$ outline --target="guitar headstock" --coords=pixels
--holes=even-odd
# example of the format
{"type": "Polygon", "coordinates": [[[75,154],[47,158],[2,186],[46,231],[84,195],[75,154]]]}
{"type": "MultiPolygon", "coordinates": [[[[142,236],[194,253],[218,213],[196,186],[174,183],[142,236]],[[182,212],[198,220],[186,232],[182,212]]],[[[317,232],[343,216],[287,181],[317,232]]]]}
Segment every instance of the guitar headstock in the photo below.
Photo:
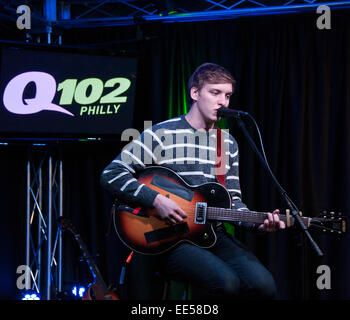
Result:
{"type": "Polygon", "coordinates": [[[347,233],[347,218],[345,217],[340,213],[323,211],[318,217],[312,218],[310,224],[310,228],[314,228],[323,233],[340,236],[341,235],[343,235],[347,233]]]}
{"type": "Polygon", "coordinates": [[[60,227],[62,231],[68,231],[72,233],[73,235],[77,235],[78,233],[70,219],[66,217],[62,217],[62,216],[57,218],[57,222],[60,227]]]}

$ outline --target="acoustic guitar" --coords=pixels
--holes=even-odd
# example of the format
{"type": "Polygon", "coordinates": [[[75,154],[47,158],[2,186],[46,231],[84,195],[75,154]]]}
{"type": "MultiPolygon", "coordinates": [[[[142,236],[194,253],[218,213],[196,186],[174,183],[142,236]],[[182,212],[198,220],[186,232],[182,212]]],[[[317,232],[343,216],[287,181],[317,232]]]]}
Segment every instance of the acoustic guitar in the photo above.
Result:
{"type": "MultiPolygon", "coordinates": [[[[262,224],[267,217],[266,212],[240,211],[234,208],[230,194],[227,189],[217,182],[211,182],[198,185],[190,185],[171,169],[159,166],[151,166],[144,169],[137,178],[138,182],[145,185],[176,202],[186,212],[187,216],[182,223],[171,225],[166,224],[157,213],[156,209],[144,208],[139,207],[135,208],[127,205],[119,205],[116,209],[114,224],[117,233],[122,242],[134,251],[145,254],[159,254],[168,250],[182,241],[186,241],[203,248],[209,248],[215,244],[216,236],[213,226],[213,221],[244,221],[262,224]]],[[[341,235],[346,232],[347,226],[345,218],[340,215],[333,214],[329,216],[324,215],[316,218],[300,217],[307,228],[314,228],[322,232],[341,235]]],[[[284,221],[287,227],[294,226],[295,218],[289,214],[288,209],[285,215],[280,213],[279,218],[284,221]]]]}
{"type": "Polygon", "coordinates": [[[81,299],[85,300],[120,300],[116,293],[109,289],[104,281],[100,272],[97,266],[91,256],[84,242],[74,226],[68,218],[64,217],[60,217],[56,220],[63,231],[69,231],[73,235],[79,246],[82,252],[84,258],[88,265],[94,279],[94,282],[88,286],[88,288],[81,299]]]}

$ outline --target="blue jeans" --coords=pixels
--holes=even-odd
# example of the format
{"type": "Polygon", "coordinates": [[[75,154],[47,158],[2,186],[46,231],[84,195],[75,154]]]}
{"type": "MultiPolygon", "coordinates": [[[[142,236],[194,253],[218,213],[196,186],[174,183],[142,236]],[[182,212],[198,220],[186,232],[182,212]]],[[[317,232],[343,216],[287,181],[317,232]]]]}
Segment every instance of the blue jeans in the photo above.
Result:
{"type": "Polygon", "coordinates": [[[164,255],[165,260],[163,272],[169,277],[174,279],[188,281],[193,284],[193,298],[230,298],[273,299],[276,294],[276,288],[274,279],[270,273],[258,260],[255,255],[238,240],[226,232],[223,225],[216,228],[217,242],[211,249],[203,249],[188,243],[182,243],[164,255]]]}

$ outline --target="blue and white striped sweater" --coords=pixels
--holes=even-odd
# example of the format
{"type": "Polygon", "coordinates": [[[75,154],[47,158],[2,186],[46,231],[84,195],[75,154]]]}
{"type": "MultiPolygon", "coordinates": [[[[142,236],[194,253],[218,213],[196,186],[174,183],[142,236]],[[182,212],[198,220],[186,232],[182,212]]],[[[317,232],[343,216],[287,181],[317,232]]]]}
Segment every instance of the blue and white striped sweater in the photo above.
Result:
{"type": "MultiPolygon", "coordinates": [[[[216,149],[216,130],[214,129],[208,132],[203,130],[194,130],[182,114],[182,116],[165,121],[152,126],[141,133],[138,138],[130,142],[123,150],[105,169],[101,175],[101,185],[115,197],[126,203],[148,207],[152,207],[153,202],[158,193],[150,188],[138,182],[133,175],[150,165],[160,165],[171,169],[179,174],[188,184],[195,185],[217,181],[215,175],[216,149]]],[[[226,164],[225,170],[226,174],[225,181],[227,189],[232,195],[234,208],[241,210],[248,210],[246,206],[241,200],[241,192],[239,180],[239,159],[237,142],[228,132],[222,130],[225,148],[226,164]]],[[[242,226],[248,229],[256,229],[254,225],[246,223],[238,223],[238,226],[242,226]]]]}

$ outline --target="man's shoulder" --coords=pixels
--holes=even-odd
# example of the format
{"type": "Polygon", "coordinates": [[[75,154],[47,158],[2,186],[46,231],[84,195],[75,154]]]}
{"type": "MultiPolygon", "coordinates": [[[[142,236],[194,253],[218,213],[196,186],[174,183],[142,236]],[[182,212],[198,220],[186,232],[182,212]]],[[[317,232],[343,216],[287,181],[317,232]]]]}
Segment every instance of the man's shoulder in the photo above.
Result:
{"type": "Polygon", "coordinates": [[[183,120],[183,116],[178,116],[155,124],[150,128],[153,132],[154,131],[161,129],[178,129],[185,128],[186,126],[186,122],[183,120]]]}
{"type": "Polygon", "coordinates": [[[224,133],[223,134],[224,139],[226,139],[236,143],[236,140],[235,139],[230,132],[229,129],[222,129],[220,130],[224,133]]]}
{"type": "Polygon", "coordinates": [[[229,144],[230,150],[232,147],[235,151],[238,147],[238,144],[236,140],[229,131],[229,129],[222,129],[224,141],[229,144]]]}

